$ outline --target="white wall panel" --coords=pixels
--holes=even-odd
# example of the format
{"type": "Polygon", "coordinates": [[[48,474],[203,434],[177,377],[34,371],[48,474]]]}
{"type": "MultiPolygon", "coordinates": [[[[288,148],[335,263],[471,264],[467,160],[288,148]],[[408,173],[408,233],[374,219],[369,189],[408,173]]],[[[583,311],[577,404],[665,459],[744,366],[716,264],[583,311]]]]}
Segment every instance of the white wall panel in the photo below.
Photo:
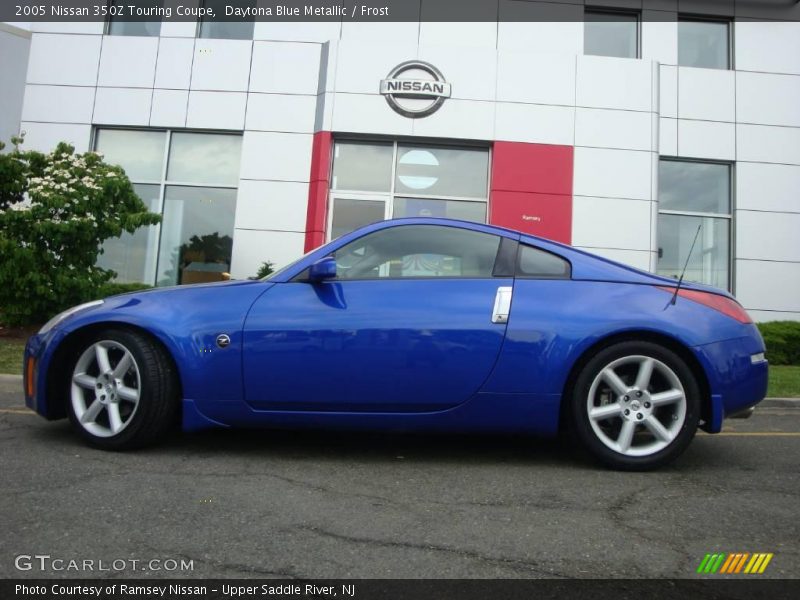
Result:
{"type": "Polygon", "coordinates": [[[96,93],[93,118],[93,123],[108,125],[128,125],[145,126],[149,124],[151,106],[152,90],[136,88],[108,88],[98,87],[96,93]]]}
{"type": "Polygon", "coordinates": [[[686,67],[678,67],[678,116],[681,118],[733,122],[735,118],[735,72],[721,69],[705,69],[686,67]]]}
{"type": "Polygon", "coordinates": [[[651,172],[652,168],[651,153],[645,152],[575,147],[574,195],[650,200],[652,195],[651,184],[651,172]]]}
{"type": "MultiPolygon", "coordinates": [[[[413,123],[413,134],[418,136],[441,137],[459,139],[494,140],[495,103],[464,100],[450,99],[435,113],[423,119],[415,119],[413,123]]],[[[387,105],[387,111],[391,109],[387,105]]]]}
{"type": "Polygon", "coordinates": [[[247,93],[191,91],[189,97],[187,119],[187,127],[240,130],[244,128],[245,113],[247,98],[247,93]]]}
{"type": "Polygon", "coordinates": [[[573,209],[572,244],[576,246],[641,250],[650,251],[650,242],[651,202],[634,200],[573,196],[573,209]]]}
{"type": "Polygon", "coordinates": [[[94,88],[84,87],[60,86],[28,85],[25,89],[22,116],[23,121],[59,122],[66,123],[91,123],[95,92],[94,88]]]}
{"type": "Polygon", "coordinates": [[[737,122],[800,127],[800,76],[792,75],[777,75],[741,72],[736,75],[736,112],[737,122]]]}
{"type": "Polygon", "coordinates": [[[577,60],[577,105],[585,107],[608,108],[645,111],[651,111],[652,89],[651,85],[652,69],[650,61],[590,56],[579,56],[577,60]]]}
{"type": "Polygon", "coordinates": [[[98,81],[98,85],[107,87],[152,88],[155,76],[156,60],[160,38],[150,37],[122,36],[105,36],[103,40],[100,62],[98,81]]]}
{"type": "Polygon", "coordinates": [[[305,229],[309,187],[307,183],[242,180],[238,189],[235,223],[236,228],[303,232],[305,229]]]}
{"type": "Polygon", "coordinates": [[[743,209],[800,213],[800,166],[742,162],[738,162],[736,166],[736,203],[738,208],[743,209]]]}
{"type": "Polygon", "coordinates": [[[244,279],[251,276],[255,276],[263,262],[273,262],[275,270],[281,268],[301,257],[303,253],[305,237],[303,233],[236,229],[234,233],[231,274],[234,279],[244,279]]]}
{"type": "Polygon", "coordinates": [[[343,40],[339,45],[337,61],[335,90],[341,92],[374,94],[379,92],[380,81],[385,78],[392,69],[399,64],[417,57],[417,45],[402,45],[389,43],[378,45],[360,42],[350,42],[343,40]]]}
{"type": "Polygon", "coordinates": [[[496,97],[497,65],[497,54],[494,49],[474,48],[464,47],[464,48],[437,46],[419,47],[418,57],[422,60],[430,63],[437,67],[452,86],[452,97],[457,99],[488,100],[493,101],[496,97]]]}
{"type": "Polygon", "coordinates": [[[254,42],[250,88],[251,92],[283,93],[288,94],[317,94],[319,85],[320,57],[321,45],[311,43],[268,42],[254,42]]]}
{"type": "MultiPolygon", "coordinates": [[[[30,22],[30,28],[31,32],[48,33],[83,34],[103,35],[106,24],[102,21],[90,22],[77,22],[61,21],[59,22],[30,22]]],[[[14,23],[14,24],[22,27],[25,23],[14,23]]]]}
{"type": "Polygon", "coordinates": [[[246,40],[196,39],[191,84],[191,90],[228,91],[247,91],[250,71],[251,54],[253,43],[246,40]]]}
{"type": "MultiPolygon", "coordinates": [[[[162,38],[167,37],[174,37],[195,38],[197,34],[198,24],[194,21],[168,21],[164,20],[161,24],[160,34],[162,38]]],[[[185,4],[191,4],[191,2],[186,2],[185,4]]],[[[194,2],[196,5],[196,0],[194,2]]]]}
{"type": "Polygon", "coordinates": [[[676,65],[678,53],[678,30],[676,21],[660,21],[646,20],[648,16],[647,11],[641,24],[641,51],[642,59],[654,61],[669,65],[676,65]]]}
{"type": "Polygon", "coordinates": [[[499,0],[498,48],[504,50],[510,49],[553,54],[579,55],[583,53],[584,28],[582,23],[584,7],[582,2],[574,4],[561,4],[499,0]]]}
{"type": "Polygon", "coordinates": [[[651,117],[649,113],[600,109],[577,108],[575,126],[575,145],[582,146],[600,147],[637,150],[648,150],[652,149],[651,132],[651,117]]]}
{"type": "Polygon", "coordinates": [[[419,23],[419,42],[421,46],[431,45],[453,47],[473,47],[477,46],[494,50],[497,45],[497,22],[446,22],[424,21],[419,23]]]}
{"type": "Polygon", "coordinates": [[[311,155],[313,135],[309,134],[301,134],[254,132],[245,131],[243,142],[241,162],[241,178],[249,179],[308,182],[310,177],[311,155]]]}
{"type": "Polygon", "coordinates": [[[331,128],[337,132],[378,134],[391,135],[411,135],[413,131],[413,119],[409,119],[398,114],[389,107],[384,97],[376,94],[369,95],[363,94],[345,94],[339,93],[325,96],[326,107],[331,105],[331,128]]]}
{"type": "Polygon", "coordinates": [[[584,247],[576,246],[577,247],[591,253],[608,259],[614,261],[643,270],[649,270],[650,260],[650,251],[629,250],[625,249],[584,247]]]}
{"type": "Polygon", "coordinates": [[[575,86],[576,60],[574,56],[567,56],[524,53],[503,51],[498,54],[497,100],[529,103],[554,104],[573,106],[575,102],[575,86]]]}
{"type": "Polygon", "coordinates": [[[156,66],[155,87],[167,89],[188,89],[190,85],[195,42],[194,38],[161,38],[156,66]]]}
{"type": "Polygon", "coordinates": [[[673,66],[662,66],[659,69],[659,102],[658,111],[661,117],[677,117],[678,111],[678,68],[673,66]]]}
{"type": "Polygon", "coordinates": [[[800,263],[759,261],[753,260],[736,260],[736,284],[737,298],[746,309],[794,312],[800,312],[800,263]]]}
{"type": "Polygon", "coordinates": [[[101,43],[103,39],[101,36],[87,35],[70,35],[32,34],[27,79],[27,83],[61,85],[92,86],[96,85],[101,43]]]}
{"type": "Polygon", "coordinates": [[[245,128],[249,130],[271,131],[305,133],[313,133],[315,121],[317,102],[317,96],[268,94],[250,93],[248,98],[245,128]]]}
{"type": "Polygon", "coordinates": [[[188,97],[189,93],[188,90],[166,90],[156,89],[153,93],[152,106],[150,118],[150,125],[153,127],[176,127],[181,128],[186,126],[188,97]]]}
{"type": "Polygon", "coordinates": [[[678,119],[678,155],[684,157],[724,160],[735,160],[736,152],[735,125],[731,123],[678,119]]]}
{"type": "Polygon", "coordinates": [[[499,102],[496,106],[495,137],[497,140],[566,145],[574,145],[575,135],[575,111],[574,107],[499,102]]]}
{"type": "Polygon", "coordinates": [[[341,40],[349,42],[358,42],[398,44],[417,44],[419,37],[419,22],[384,22],[343,20],[341,31],[341,40]]]}
{"type": "Polygon", "coordinates": [[[790,261],[800,263],[800,213],[776,213],[736,210],[736,257],[742,259],[751,259],[777,261],[790,261]]]}
{"type": "Polygon", "coordinates": [[[737,69],[766,72],[800,74],[800,23],[796,22],[783,23],[773,22],[752,22],[740,21],[736,23],[735,39],[735,64],[737,69]]]}
{"type": "Polygon", "coordinates": [[[660,155],[665,156],[678,156],[678,120],[669,118],[659,118],[658,138],[659,144],[658,150],[660,155]]]}
{"type": "Polygon", "coordinates": [[[265,41],[295,41],[321,42],[340,39],[341,22],[286,22],[256,21],[254,29],[254,39],[265,41]]]}
{"type": "Polygon", "coordinates": [[[800,128],[779,127],[769,126],[738,124],[736,133],[737,139],[737,160],[743,161],[766,162],[800,165],[800,128]]]}
{"type": "Polygon", "coordinates": [[[64,141],[74,146],[77,152],[84,152],[88,150],[91,136],[91,125],[39,123],[27,122],[23,121],[20,126],[20,130],[25,132],[24,150],[35,150],[46,153],[52,151],[58,143],[64,141]]]}

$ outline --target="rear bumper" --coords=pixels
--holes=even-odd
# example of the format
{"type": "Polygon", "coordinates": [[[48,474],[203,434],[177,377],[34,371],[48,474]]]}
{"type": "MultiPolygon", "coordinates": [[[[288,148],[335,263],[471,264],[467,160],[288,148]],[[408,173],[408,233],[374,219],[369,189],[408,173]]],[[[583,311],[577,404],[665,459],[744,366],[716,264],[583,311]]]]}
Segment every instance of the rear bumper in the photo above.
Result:
{"type": "Polygon", "coordinates": [[[708,432],[715,433],[721,430],[723,420],[747,411],[763,400],[766,395],[768,380],[768,362],[758,357],[765,352],[762,339],[757,334],[695,347],[695,353],[706,371],[711,394],[711,406],[703,427],[708,432]]]}

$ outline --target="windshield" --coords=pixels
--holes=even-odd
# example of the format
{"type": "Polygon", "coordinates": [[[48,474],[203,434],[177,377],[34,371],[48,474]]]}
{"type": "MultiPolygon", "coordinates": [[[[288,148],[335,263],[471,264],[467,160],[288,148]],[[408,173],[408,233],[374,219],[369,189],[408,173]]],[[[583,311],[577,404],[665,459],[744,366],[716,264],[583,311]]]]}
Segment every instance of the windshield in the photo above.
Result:
{"type": "Polygon", "coordinates": [[[274,272],[260,279],[263,281],[267,281],[271,280],[279,275],[283,273],[304,259],[312,253],[320,248],[314,248],[300,257],[274,272]]]}

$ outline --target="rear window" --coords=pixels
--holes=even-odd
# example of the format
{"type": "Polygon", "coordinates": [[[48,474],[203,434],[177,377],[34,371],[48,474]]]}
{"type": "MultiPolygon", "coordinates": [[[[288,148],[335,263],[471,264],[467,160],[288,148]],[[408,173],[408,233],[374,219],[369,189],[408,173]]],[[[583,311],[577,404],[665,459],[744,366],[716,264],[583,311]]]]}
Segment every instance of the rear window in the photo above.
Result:
{"type": "Polygon", "coordinates": [[[568,261],[558,256],[540,249],[520,244],[518,257],[517,272],[517,277],[522,277],[556,279],[569,279],[571,276],[571,267],[568,261]]]}

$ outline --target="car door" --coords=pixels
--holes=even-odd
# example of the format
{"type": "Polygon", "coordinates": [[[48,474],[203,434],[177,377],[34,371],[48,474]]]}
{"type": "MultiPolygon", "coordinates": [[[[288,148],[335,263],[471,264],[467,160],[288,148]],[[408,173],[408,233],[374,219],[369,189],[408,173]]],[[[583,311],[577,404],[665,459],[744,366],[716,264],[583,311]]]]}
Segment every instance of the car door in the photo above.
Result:
{"type": "Polygon", "coordinates": [[[253,408],[265,410],[373,412],[421,412],[443,410],[464,402],[479,390],[493,369],[503,343],[514,278],[500,275],[497,259],[517,241],[469,228],[432,225],[398,225],[374,231],[336,250],[337,277],[312,284],[303,272],[291,281],[274,285],[253,305],[245,323],[243,370],[246,400],[253,408]]]}

